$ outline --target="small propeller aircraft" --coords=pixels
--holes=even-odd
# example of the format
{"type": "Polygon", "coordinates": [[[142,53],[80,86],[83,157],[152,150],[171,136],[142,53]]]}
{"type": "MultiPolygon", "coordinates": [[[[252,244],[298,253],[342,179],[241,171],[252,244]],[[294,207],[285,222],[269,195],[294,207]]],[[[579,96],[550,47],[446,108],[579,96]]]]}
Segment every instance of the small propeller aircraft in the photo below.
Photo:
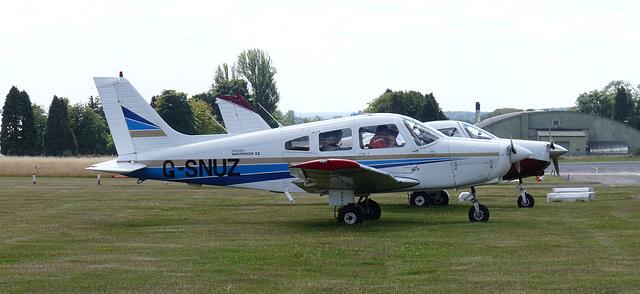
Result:
{"type": "Polygon", "coordinates": [[[148,179],[181,182],[198,186],[205,184],[264,190],[284,193],[292,200],[291,192],[328,195],[329,205],[336,208],[338,221],[348,224],[360,223],[366,219],[377,220],[381,214],[380,206],[368,196],[372,194],[403,191],[417,192],[470,187],[472,191],[468,200],[473,203],[468,215],[471,221],[488,221],[490,211],[477,200],[474,185],[497,182],[508,172],[513,163],[521,161],[532,154],[529,150],[512,142],[494,141],[471,141],[467,139],[451,138],[409,117],[393,114],[362,115],[271,129],[261,126],[254,128],[263,130],[242,133],[242,126],[231,127],[230,134],[210,135],[186,135],[175,131],[159,116],[129,82],[121,77],[98,77],[94,79],[119,156],[115,159],[86,168],[90,170],[125,174],[142,182],[148,179]],[[377,148],[376,137],[384,136],[383,130],[396,135],[395,140],[383,148],[377,148]]]}
{"type": "Polygon", "coordinates": [[[546,168],[553,162],[555,170],[559,175],[559,169],[558,158],[568,151],[561,146],[553,143],[552,139],[548,142],[528,140],[521,140],[501,139],[491,133],[466,122],[447,120],[426,122],[425,124],[437,129],[446,135],[453,137],[471,138],[485,140],[499,140],[507,142],[512,141],[516,144],[523,147],[532,152],[532,155],[518,163],[514,163],[508,173],[503,176],[503,180],[511,180],[518,179],[519,183],[516,189],[521,193],[517,201],[519,207],[534,207],[534,197],[526,192],[522,179],[526,177],[537,176],[543,176],[546,168]]]}

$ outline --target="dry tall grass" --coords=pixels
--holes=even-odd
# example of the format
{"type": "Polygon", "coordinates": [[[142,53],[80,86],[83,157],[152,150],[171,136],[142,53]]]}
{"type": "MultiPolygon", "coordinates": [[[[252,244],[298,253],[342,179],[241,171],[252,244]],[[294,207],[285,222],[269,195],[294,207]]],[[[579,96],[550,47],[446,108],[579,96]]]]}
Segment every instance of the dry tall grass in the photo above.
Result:
{"type": "MultiPolygon", "coordinates": [[[[0,156],[0,176],[30,176],[35,172],[37,176],[50,177],[95,177],[98,172],[86,170],[84,169],[93,164],[113,159],[116,157],[26,157],[0,156]]],[[[111,174],[102,174],[105,176],[111,176],[111,174]]]]}

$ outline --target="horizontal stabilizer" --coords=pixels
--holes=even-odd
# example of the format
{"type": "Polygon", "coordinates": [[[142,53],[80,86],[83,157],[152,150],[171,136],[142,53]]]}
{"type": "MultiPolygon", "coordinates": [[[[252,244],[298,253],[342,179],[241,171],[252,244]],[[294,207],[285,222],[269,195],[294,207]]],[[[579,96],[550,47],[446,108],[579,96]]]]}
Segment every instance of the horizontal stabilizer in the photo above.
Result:
{"type": "Polygon", "coordinates": [[[116,159],[96,164],[86,168],[88,170],[92,170],[96,171],[116,173],[120,173],[124,174],[133,172],[148,167],[144,164],[131,162],[128,161],[124,162],[118,162],[116,159]]]}

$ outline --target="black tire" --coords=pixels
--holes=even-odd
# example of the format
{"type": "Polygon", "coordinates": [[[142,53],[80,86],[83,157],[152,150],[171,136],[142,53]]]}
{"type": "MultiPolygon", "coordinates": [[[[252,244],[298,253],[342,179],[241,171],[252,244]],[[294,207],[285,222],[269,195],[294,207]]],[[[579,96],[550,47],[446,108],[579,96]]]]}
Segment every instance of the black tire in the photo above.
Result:
{"type": "Polygon", "coordinates": [[[364,207],[364,215],[365,219],[372,220],[379,220],[381,216],[381,209],[379,205],[376,201],[369,199],[367,199],[364,207]]]}
{"type": "Polygon", "coordinates": [[[448,192],[443,190],[434,193],[433,194],[431,198],[431,202],[433,205],[444,206],[448,205],[450,197],[448,192]]]}
{"type": "Polygon", "coordinates": [[[485,206],[480,204],[479,206],[479,210],[477,213],[474,206],[473,205],[469,211],[469,218],[471,222],[484,222],[488,221],[490,215],[489,212],[488,208],[485,206]]]}
{"type": "Polygon", "coordinates": [[[338,222],[349,224],[349,225],[362,223],[364,219],[364,214],[361,209],[352,204],[345,206],[341,207],[338,211],[338,222]]]}
{"type": "Polygon", "coordinates": [[[534,207],[535,202],[533,196],[527,193],[525,195],[526,199],[526,203],[525,204],[522,198],[523,197],[518,197],[517,201],[518,205],[518,207],[523,208],[530,208],[534,207]]]}
{"type": "Polygon", "coordinates": [[[421,207],[425,207],[429,206],[429,198],[427,193],[422,191],[416,191],[418,192],[414,192],[410,195],[409,202],[411,206],[421,207]]]}

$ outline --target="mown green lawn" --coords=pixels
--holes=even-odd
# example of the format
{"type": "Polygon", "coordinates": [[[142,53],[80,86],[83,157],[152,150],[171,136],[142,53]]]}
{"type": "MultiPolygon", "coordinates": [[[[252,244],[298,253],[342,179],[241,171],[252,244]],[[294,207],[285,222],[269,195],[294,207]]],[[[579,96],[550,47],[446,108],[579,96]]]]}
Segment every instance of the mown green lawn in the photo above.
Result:
{"type": "Polygon", "coordinates": [[[566,182],[549,177],[542,185],[527,180],[528,192],[536,196],[536,206],[530,210],[517,208],[513,182],[477,188],[481,202],[490,209],[491,217],[487,223],[470,223],[467,216],[470,204],[456,201],[459,192],[453,191],[450,206],[418,208],[408,206],[405,193],[373,195],[382,207],[382,219],[353,226],[341,225],[335,220],[327,198],[312,194],[294,194],[297,204],[289,203],[285,195],[259,191],[213,187],[192,188],[182,184],[147,181],[139,185],[132,179],[103,179],[99,187],[93,178],[39,178],[36,186],[28,178],[0,178],[0,293],[71,293],[94,292],[121,293],[165,293],[256,292],[287,293],[324,292],[384,293],[393,292],[577,292],[637,292],[640,286],[640,187],[596,187],[596,202],[546,203],[546,196],[552,185],[566,182]]]}

